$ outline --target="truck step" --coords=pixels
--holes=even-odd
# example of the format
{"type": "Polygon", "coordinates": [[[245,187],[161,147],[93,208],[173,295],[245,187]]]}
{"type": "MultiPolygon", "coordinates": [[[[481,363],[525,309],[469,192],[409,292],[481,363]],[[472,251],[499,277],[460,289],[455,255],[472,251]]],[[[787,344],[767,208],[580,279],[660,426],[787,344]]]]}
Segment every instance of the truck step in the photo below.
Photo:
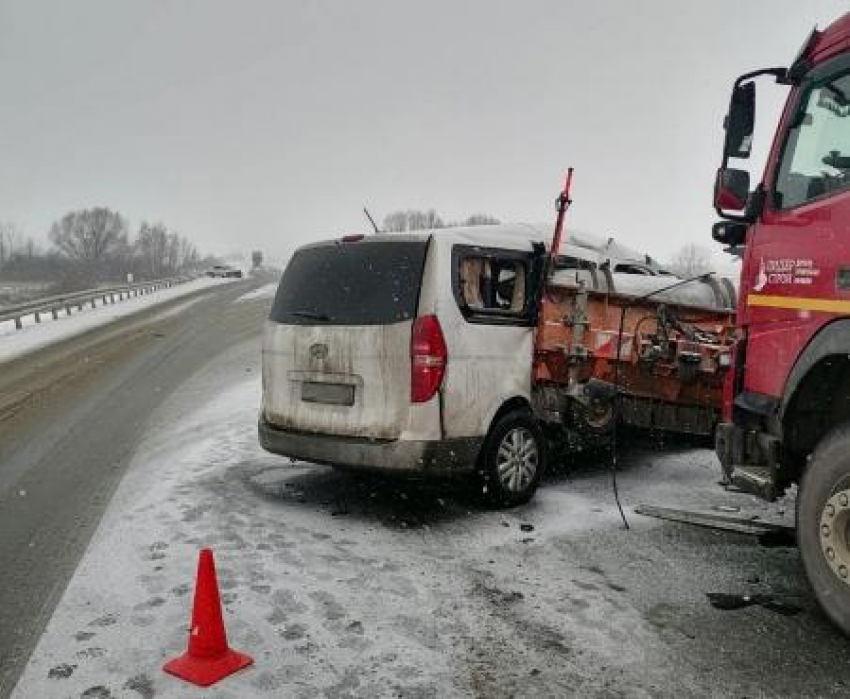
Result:
{"type": "Polygon", "coordinates": [[[774,472],[773,468],[762,466],[735,466],[731,476],[732,483],[743,491],[751,493],[769,501],[776,501],[776,490],[774,472]]]}

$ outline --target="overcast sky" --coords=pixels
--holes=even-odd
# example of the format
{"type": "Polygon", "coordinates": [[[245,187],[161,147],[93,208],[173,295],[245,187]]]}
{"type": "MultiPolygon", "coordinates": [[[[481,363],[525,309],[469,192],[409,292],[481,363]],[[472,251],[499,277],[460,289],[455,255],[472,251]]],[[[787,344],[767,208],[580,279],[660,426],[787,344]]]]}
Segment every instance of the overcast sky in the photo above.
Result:
{"type": "Polygon", "coordinates": [[[135,228],[142,219],[161,220],[215,254],[259,248],[284,257],[299,242],[365,230],[364,203],[378,219],[397,208],[434,207],[447,219],[484,211],[505,220],[552,221],[552,203],[568,164],[576,167],[572,224],[666,257],[687,240],[710,245],[712,176],[720,158],[721,124],[732,80],[743,71],[789,63],[816,22],[822,27],[848,8],[840,0],[617,0],[486,1],[314,0],[134,0],[0,0],[0,218],[14,220],[30,234],[42,238],[51,222],[70,209],[104,204],[127,214],[135,228]]]}

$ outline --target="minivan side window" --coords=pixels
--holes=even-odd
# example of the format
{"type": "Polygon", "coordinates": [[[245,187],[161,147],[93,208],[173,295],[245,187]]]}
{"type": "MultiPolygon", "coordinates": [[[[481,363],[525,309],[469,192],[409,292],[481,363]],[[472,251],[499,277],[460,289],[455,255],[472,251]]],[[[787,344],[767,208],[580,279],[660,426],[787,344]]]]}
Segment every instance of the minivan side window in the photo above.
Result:
{"type": "Polygon", "coordinates": [[[850,188],[850,74],[846,72],[814,85],[802,99],[797,112],[789,130],[775,185],[776,204],[779,209],[791,209],[813,200],[850,188]]]}
{"type": "Polygon", "coordinates": [[[530,318],[529,307],[529,286],[530,256],[518,251],[503,251],[461,246],[457,246],[453,253],[454,273],[453,285],[458,306],[469,322],[504,324],[526,324],[530,318]]]}

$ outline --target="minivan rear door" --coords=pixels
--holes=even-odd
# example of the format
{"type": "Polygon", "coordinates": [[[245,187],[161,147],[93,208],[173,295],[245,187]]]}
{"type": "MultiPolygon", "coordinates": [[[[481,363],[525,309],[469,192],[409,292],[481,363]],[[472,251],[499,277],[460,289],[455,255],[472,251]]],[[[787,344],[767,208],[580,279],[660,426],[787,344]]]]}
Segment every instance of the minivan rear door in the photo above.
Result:
{"type": "Polygon", "coordinates": [[[263,337],[264,418],[274,426],[295,431],[377,439],[396,439],[406,425],[410,403],[410,337],[416,313],[429,238],[396,235],[318,244],[302,248],[294,254],[281,280],[263,337]]]}

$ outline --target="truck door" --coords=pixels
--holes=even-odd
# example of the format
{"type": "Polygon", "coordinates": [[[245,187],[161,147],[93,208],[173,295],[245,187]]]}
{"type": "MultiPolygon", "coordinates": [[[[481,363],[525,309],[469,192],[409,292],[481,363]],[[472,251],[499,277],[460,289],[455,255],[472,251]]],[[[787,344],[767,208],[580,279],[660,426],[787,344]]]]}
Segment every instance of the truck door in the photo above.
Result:
{"type": "Polygon", "coordinates": [[[747,357],[770,358],[770,361],[748,361],[744,390],[776,397],[782,394],[785,380],[801,349],[821,326],[837,315],[850,315],[850,61],[846,58],[823,65],[792,94],[784,138],[777,139],[776,149],[765,179],[767,193],[764,213],[752,232],[742,279],[750,280],[740,293],[740,321],[748,330],[747,357]]]}

